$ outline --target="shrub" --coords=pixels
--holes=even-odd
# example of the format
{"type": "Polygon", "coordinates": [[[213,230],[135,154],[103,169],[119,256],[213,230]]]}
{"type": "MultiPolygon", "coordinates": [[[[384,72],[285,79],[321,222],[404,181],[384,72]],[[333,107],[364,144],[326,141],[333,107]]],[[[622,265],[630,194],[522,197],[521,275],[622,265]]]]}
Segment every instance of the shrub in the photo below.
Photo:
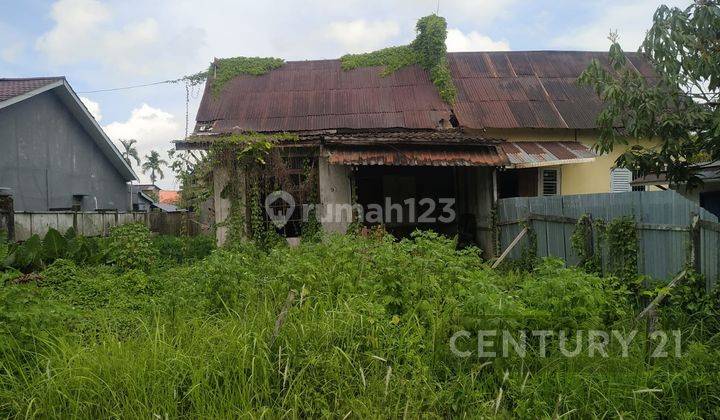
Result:
{"type": "Polygon", "coordinates": [[[132,269],[137,268],[145,270],[151,267],[157,257],[157,250],[152,246],[151,233],[149,229],[142,223],[133,223],[111,228],[108,246],[108,262],[122,269],[132,269]]]}

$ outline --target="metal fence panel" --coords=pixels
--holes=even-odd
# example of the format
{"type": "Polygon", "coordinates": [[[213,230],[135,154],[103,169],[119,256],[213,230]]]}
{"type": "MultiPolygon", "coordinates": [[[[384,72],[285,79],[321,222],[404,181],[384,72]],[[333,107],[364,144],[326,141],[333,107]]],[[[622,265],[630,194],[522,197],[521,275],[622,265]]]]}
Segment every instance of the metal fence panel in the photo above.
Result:
{"type": "MultiPolygon", "coordinates": [[[[526,219],[529,213],[578,219],[585,214],[590,214],[594,220],[602,219],[606,222],[629,215],[639,224],[639,240],[638,271],[657,279],[669,279],[683,269],[689,255],[691,244],[691,226],[694,215],[699,215],[702,220],[717,223],[719,219],[675,191],[656,192],[633,192],[579,195],[556,197],[534,197],[502,199],[498,200],[498,222],[500,226],[501,248],[505,248],[522,228],[520,224],[509,222],[526,219]]],[[[563,258],[570,264],[577,264],[580,260],[571,246],[571,239],[575,226],[568,221],[564,222],[534,220],[533,225],[538,241],[538,256],[555,256],[563,258]]],[[[701,248],[699,252],[702,274],[706,277],[709,287],[716,285],[720,270],[720,231],[704,228],[701,232],[701,248]]],[[[519,246],[510,255],[511,259],[519,256],[519,246]]],[[[601,250],[605,261],[607,250],[601,250]]]]}

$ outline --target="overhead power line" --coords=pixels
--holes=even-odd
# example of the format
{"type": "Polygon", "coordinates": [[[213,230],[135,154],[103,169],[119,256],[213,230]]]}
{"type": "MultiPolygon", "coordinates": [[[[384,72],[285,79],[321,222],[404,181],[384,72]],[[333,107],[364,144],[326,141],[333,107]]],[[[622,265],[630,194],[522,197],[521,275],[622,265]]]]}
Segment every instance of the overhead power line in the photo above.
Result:
{"type": "Polygon", "coordinates": [[[97,93],[106,92],[117,91],[133,89],[137,88],[153,86],[162,84],[166,84],[175,82],[175,80],[167,80],[163,81],[149,83],[115,88],[103,89],[88,91],[81,91],[76,93],[83,94],[97,93]]]}

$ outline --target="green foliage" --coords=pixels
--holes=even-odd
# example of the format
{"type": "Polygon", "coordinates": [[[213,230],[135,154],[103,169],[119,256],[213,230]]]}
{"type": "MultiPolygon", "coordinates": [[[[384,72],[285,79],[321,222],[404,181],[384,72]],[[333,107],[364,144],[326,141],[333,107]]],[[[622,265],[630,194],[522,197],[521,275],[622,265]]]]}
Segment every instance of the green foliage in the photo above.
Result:
{"type": "Polygon", "coordinates": [[[588,273],[602,274],[602,255],[600,239],[604,230],[600,229],[598,224],[593,222],[589,215],[584,213],[578,221],[571,237],[571,246],[580,259],[580,266],[588,273]],[[598,229],[598,234],[593,233],[598,229]]]}
{"type": "Polygon", "coordinates": [[[78,274],[78,269],[74,261],[65,259],[57,259],[49,265],[42,273],[43,278],[42,282],[42,286],[46,286],[58,289],[62,288],[67,283],[75,280],[78,274]]]}
{"type": "Polygon", "coordinates": [[[343,70],[347,71],[362,67],[381,66],[385,67],[380,75],[387,76],[404,67],[419,63],[420,59],[417,52],[408,44],[403,46],[389,47],[374,52],[359,54],[348,54],[341,57],[341,65],[343,70]]]}
{"type": "Polygon", "coordinates": [[[404,67],[415,64],[419,65],[428,72],[442,99],[449,104],[455,102],[457,91],[452,79],[446,57],[447,22],[444,18],[433,14],[419,19],[416,25],[417,34],[416,38],[410,45],[391,47],[368,53],[360,54],[347,54],[341,58],[342,67],[345,71],[361,67],[376,66],[382,66],[386,67],[380,75],[386,76],[404,67]]]}
{"type": "Polygon", "coordinates": [[[263,75],[274,69],[282,67],[285,63],[283,59],[270,57],[234,57],[232,58],[226,58],[218,59],[212,64],[208,73],[212,80],[212,91],[214,95],[218,95],[229,81],[240,75],[251,75],[256,76],[263,75]]]}
{"type": "Polygon", "coordinates": [[[151,234],[150,230],[142,223],[131,223],[111,228],[108,246],[108,262],[122,269],[149,269],[155,261],[157,256],[157,250],[152,247],[151,234]]]}
{"type": "Polygon", "coordinates": [[[616,35],[611,35],[612,45],[609,52],[609,68],[594,60],[580,77],[579,82],[593,88],[606,104],[597,121],[601,131],[597,147],[600,152],[611,152],[616,144],[628,144],[627,136],[618,136],[617,126],[621,126],[630,138],[660,140],[660,147],[647,148],[635,145],[617,159],[618,166],[627,167],[639,175],[666,173],[669,180],[675,183],[687,182],[691,188],[701,183],[697,175],[698,167],[691,165],[699,160],[720,160],[720,121],[717,97],[720,84],[720,52],[715,47],[720,26],[720,6],[717,1],[695,1],[685,9],[672,8],[662,5],[655,12],[653,22],[639,51],[654,66],[655,76],[650,83],[639,75],[618,44],[616,35]]]}
{"type": "Polygon", "coordinates": [[[628,283],[634,283],[631,287],[637,290],[640,285],[637,281],[638,277],[638,264],[639,242],[638,233],[634,217],[630,216],[625,216],[613,220],[606,225],[603,234],[607,255],[607,264],[608,274],[615,276],[628,283]]]}
{"type": "MultiPolygon", "coordinates": [[[[162,170],[162,166],[169,166],[166,160],[160,158],[159,152],[152,150],[149,155],[144,156],[146,160],[141,166],[143,174],[150,172],[150,178],[152,183],[154,184],[158,178],[163,180],[164,174],[162,170]]],[[[157,197],[153,197],[153,199],[157,200],[157,197]]]]}
{"type": "Polygon", "coordinates": [[[206,258],[215,248],[215,238],[209,235],[191,236],[182,236],[182,237],[166,235],[157,235],[152,240],[152,245],[158,252],[158,256],[161,261],[166,261],[172,263],[189,263],[206,258]]]}
{"type": "Polygon", "coordinates": [[[56,229],[50,228],[43,238],[43,258],[48,261],[53,261],[59,258],[63,258],[67,254],[68,243],[65,237],[62,236],[56,229]]]}
{"type": "MultiPolygon", "coordinates": [[[[455,242],[430,232],[417,232],[410,238],[396,241],[388,235],[324,237],[323,241],[263,250],[248,241],[215,252],[193,264],[171,265],[147,272],[104,266],[77,266],[59,259],[42,273],[46,279],[37,284],[0,286],[0,417],[122,417],[215,418],[238,417],[343,417],[350,413],[360,418],[415,417],[559,418],[570,412],[574,418],[716,417],[720,382],[720,352],[716,338],[691,335],[683,341],[684,357],[657,359],[652,366],[646,365],[643,340],[635,338],[626,357],[611,345],[607,357],[588,358],[586,351],[571,359],[559,355],[556,338],[551,338],[545,358],[531,352],[524,358],[460,358],[451,353],[448,343],[454,332],[506,328],[514,330],[539,329],[629,328],[628,323],[610,324],[618,307],[605,279],[563,266],[561,260],[541,260],[532,272],[497,272],[481,263],[478,249],[457,250],[455,242]],[[297,293],[276,338],[272,332],[290,289],[297,293]]],[[[477,335],[458,341],[459,347],[477,351],[477,335]]]]}

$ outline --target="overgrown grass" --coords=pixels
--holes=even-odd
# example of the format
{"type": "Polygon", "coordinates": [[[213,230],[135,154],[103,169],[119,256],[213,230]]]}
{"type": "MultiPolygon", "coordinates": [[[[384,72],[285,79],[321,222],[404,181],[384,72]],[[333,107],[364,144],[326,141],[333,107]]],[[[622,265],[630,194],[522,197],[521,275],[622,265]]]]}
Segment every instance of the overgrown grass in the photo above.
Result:
{"type": "MultiPolygon", "coordinates": [[[[266,252],[250,244],[213,252],[208,258],[188,264],[166,243],[160,244],[167,263],[152,271],[119,271],[116,267],[76,265],[58,260],[45,270],[42,282],[0,287],[0,417],[166,418],[291,417],[555,417],[588,418],[707,417],[719,416],[720,362],[716,330],[697,334],[684,344],[685,357],[645,361],[644,340],[636,339],[625,359],[616,345],[608,348],[609,357],[589,357],[585,352],[573,358],[564,358],[552,344],[545,358],[531,351],[526,357],[460,358],[450,351],[449,339],[458,330],[527,329],[630,329],[633,310],[627,298],[613,290],[609,281],[546,260],[532,273],[492,271],[482,264],[475,249],[456,251],[454,242],[428,233],[398,242],[391,239],[336,236],[295,248],[278,247],[266,252]],[[276,321],[290,290],[298,292],[277,337],[273,337],[276,321]]],[[[470,339],[464,347],[478,349],[470,339]]]]}

